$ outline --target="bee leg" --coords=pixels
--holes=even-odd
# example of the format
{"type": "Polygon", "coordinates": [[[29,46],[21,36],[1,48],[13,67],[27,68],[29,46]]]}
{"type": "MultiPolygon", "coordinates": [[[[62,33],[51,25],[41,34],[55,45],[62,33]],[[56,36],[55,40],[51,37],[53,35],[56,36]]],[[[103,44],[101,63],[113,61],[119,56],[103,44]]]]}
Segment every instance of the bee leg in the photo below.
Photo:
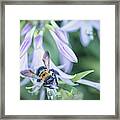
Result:
{"type": "Polygon", "coordinates": [[[58,85],[58,80],[57,82],[58,79],[56,75],[54,75],[54,80],[57,87],[58,85]]]}

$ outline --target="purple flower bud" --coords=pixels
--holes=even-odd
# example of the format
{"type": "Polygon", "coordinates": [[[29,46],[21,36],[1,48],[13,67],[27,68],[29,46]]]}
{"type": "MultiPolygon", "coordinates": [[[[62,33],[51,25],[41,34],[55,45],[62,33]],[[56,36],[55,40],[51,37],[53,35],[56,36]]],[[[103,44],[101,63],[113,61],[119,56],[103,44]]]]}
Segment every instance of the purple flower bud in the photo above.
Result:
{"type": "Polygon", "coordinates": [[[22,30],[21,33],[22,37],[24,35],[31,30],[32,26],[30,23],[27,23],[22,30]]]}
{"type": "Polygon", "coordinates": [[[67,35],[68,34],[60,29],[58,29],[56,28],[54,32],[55,32],[56,36],[63,42],[67,44],[69,43],[68,40],[67,35]]]}
{"type": "Polygon", "coordinates": [[[54,39],[58,48],[59,52],[69,60],[72,62],[77,62],[77,58],[75,54],[74,53],[71,48],[68,47],[68,45],[61,41],[57,35],[55,34],[56,33],[50,30],[50,32],[54,39]]]}
{"type": "Polygon", "coordinates": [[[34,34],[35,27],[33,27],[26,35],[20,47],[20,58],[23,57],[24,54],[26,53],[32,42],[33,32],[34,34]]]}

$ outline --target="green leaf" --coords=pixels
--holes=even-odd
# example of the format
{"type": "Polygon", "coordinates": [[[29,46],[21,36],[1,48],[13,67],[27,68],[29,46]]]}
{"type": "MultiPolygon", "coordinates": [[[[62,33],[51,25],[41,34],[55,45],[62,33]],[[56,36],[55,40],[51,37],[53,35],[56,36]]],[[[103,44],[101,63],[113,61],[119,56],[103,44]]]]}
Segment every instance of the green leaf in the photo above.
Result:
{"type": "Polygon", "coordinates": [[[77,74],[76,75],[72,80],[74,82],[78,81],[79,80],[89,74],[95,71],[93,70],[87,70],[89,71],[85,71],[77,74]]]}
{"type": "Polygon", "coordinates": [[[59,87],[70,92],[71,92],[72,88],[73,87],[67,84],[59,84],[59,87]]]}

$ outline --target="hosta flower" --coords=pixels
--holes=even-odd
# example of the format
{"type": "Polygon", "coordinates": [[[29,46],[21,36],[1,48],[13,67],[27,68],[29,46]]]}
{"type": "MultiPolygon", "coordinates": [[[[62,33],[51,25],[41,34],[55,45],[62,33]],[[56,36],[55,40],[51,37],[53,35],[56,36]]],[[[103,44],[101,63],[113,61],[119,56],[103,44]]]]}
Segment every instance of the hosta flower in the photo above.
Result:
{"type": "MultiPolygon", "coordinates": [[[[42,58],[45,51],[44,52],[43,45],[43,38],[42,40],[43,36],[43,32],[42,31],[36,35],[34,35],[34,42],[33,40],[34,44],[33,59],[31,65],[30,69],[31,68],[34,70],[32,71],[37,71],[37,70],[39,67],[44,65],[42,58]]],[[[62,71],[56,67],[54,63],[50,60],[50,69],[54,69],[54,70],[58,71],[59,75],[59,78],[63,78],[70,79],[74,77],[75,76],[69,75],[67,74],[62,71]]],[[[43,84],[42,82],[38,84],[39,83],[35,80],[32,80],[33,86],[31,87],[27,87],[27,89],[33,89],[32,93],[36,92],[41,88],[43,84]]],[[[24,84],[28,82],[25,82],[29,80],[28,79],[24,79],[24,83],[22,80],[21,85],[26,85],[24,84]]],[[[24,58],[26,54],[24,54],[21,59],[22,59],[24,58]]],[[[28,48],[29,45],[30,44],[27,44],[28,46],[25,46],[28,48]]],[[[22,68],[21,70],[23,70],[22,68]]]]}
{"type": "Polygon", "coordinates": [[[67,24],[60,28],[64,31],[69,32],[73,32],[79,29],[80,29],[80,39],[81,43],[84,47],[89,46],[87,45],[91,42],[90,41],[94,39],[93,30],[93,28],[97,29],[98,33],[99,36],[99,32],[100,26],[99,25],[99,21],[95,20],[83,20],[85,21],[79,20],[74,20],[67,23],[67,24]]]}
{"type": "Polygon", "coordinates": [[[68,40],[66,32],[65,32],[58,27],[54,21],[53,21],[50,23],[54,26],[50,26],[49,24],[50,29],[49,30],[56,43],[58,49],[60,53],[70,61],[73,62],[78,62],[77,58],[75,54],[72,50],[68,45],[68,40]]]}

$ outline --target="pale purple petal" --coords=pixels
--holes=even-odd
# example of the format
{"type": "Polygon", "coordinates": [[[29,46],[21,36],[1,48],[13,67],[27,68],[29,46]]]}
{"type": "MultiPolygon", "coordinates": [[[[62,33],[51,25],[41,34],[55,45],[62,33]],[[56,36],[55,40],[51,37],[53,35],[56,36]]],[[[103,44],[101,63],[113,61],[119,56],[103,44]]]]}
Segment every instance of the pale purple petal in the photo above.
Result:
{"type": "Polygon", "coordinates": [[[88,22],[92,25],[91,26],[98,30],[100,30],[100,24],[99,20],[92,20],[88,22]]]}
{"type": "Polygon", "coordinates": [[[78,62],[76,55],[74,53],[71,48],[67,47],[69,46],[61,42],[57,42],[57,46],[61,54],[69,60],[69,61],[74,62],[78,62]]]}
{"type": "Polygon", "coordinates": [[[67,79],[71,79],[75,77],[77,75],[71,75],[67,74],[58,68],[57,67],[51,60],[50,62],[50,68],[55,70],[59,73],[61,77],[67,79]]]}
{"type": "Polygon", "coordinates": [[[90,26],[90,25],[86,23],[82,25],[80,31],[80,39],[81,43],[84,47],[88,46],[88,45],[91,39],[92,41],[93,38],[93,33],[92,35],[93,29],[92,31],[92,26],[90,26]]]}
{"type": "Polygon", "coordinates": [[[64,65],[62,69],[63,69],[64,72],[69,73],[70,73],[73,67],[73,63],[71,62],[65,57],[60,54],[60,61],[61,65],[64,65]]]}
{"type": "Polygon", "coordinates": [[[82,79],[78,81],[75,81],[81,84],[87,85],[91,87],[96,88],[98,90],[100,90],[100,83],[93,82],[88,80],[82,79]]]}
{"type": "Polygon", "coordinates": [[[21,33],[22,37],[24,35],[31,30],[32,26],[30,23],[27,23],[22,30],[21,33]]]}
{"type": "Polygon", "coordinates": [[[69,20],[63,20],[62,23],[62,27],[68,23],[69,23],[69,20]]]}
{"type": "Polygon", "coordinates": [[[59,69],[63,69],[65,66],[65,64],[64,64],[57,66],[59,69]]]}
{"type": "Polygon", "coordinates": [[[24,54],[26,53],[32,42],[32,38],[35,28],[34,26],[26,35],[20,47],[20,58],[23,57],[24,54]]]}
{"type": "Polygon", "coordinates": [[[38,34],[34,39],[34,44],[33,42],[34,45],[34,49],[37,49],[42,47],[43,39],[43,32],[40,33],[42,34],[38,34]]]}
{"type": "Polygon", "coordinates": [[[28,56],[27,51],[22,58],[20,60],[20,71],[28,69],[28,56]]]}
{"type": "Polygon", "coordinates": [[[68,32],[72,32],[77,31],[80,27],[80,21],[78,20],[73,20],[67,23],[67,24],[62,27],[61,26],[61,30],[68,32]]]}
{"type": "Polygon", "coordinates": [[[20,86],[23,86],[29,83],[30,81],[30,79],[26,78],[24,79],[20,82],[20,86]]]}
{"type": "Polygon", "coordinates": [[[31,68],[34,70],[38,69],[40,66],[44,66],[44,64],[42,60],[44,54],[44,50],[39,48],[39,49],[34,50],[33,55],[33,59],[31,64],[31,68]]]}
{"type": "Polygon", "coordinates": [[[76,56],[70,47],[68,47],[68,45],[60,41],[60,40],[53,31],[50,30],[50,32],[54,39],[58,48],[59,52],[65,57],[72,62],[77,62],[78,61],[76,56]]]}
{"type": "Polygon", "coordinates": [[[35,70],[39,68],[40,66],[44,66],[44,64],[42,59],[45,51],[44,50],[42,46],[43,46],[43,42],[42,37],[44,36],[39,35],[40,37],[35,38],[34,41],[34,48],[33,57],[31,65],[31,68],[35,70]]]}
{"type": "Polygon", "coordinates": [[[69,43],[67,35],[67,33],[60,29],[55,29],[55,31],[54,31],[57,37],[63,42],[67,44],[69,43]]]}
{"type": "Polygon", "coordinates": [[[61,30],[61,28],[54,22],[56,21],[51,20],[51,24],[52,24],[51,28],[53,28],[50,30],[54,30],[53,31],[59,39],[63,42],[67,44],[69,43],[67,36],[67,33],[65,31],[61,30]]]}

